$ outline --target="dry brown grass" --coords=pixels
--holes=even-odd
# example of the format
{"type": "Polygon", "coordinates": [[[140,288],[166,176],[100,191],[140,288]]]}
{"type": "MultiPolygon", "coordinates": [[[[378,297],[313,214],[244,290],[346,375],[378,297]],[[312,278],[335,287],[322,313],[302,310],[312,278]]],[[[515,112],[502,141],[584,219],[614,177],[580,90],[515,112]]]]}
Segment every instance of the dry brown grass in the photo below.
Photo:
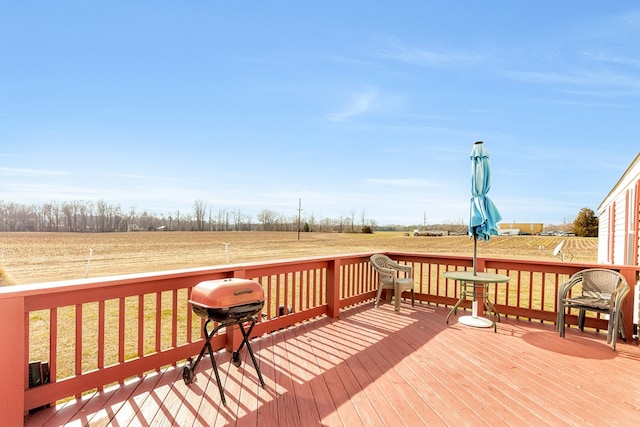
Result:
{"type": "MultiPolygon", "coordinates": [[[[473,240],[466,236],[428,237],[408,236],[401,232],[380,232],[372,234],[325,233],[301,233],[298,241],[297,233],[275,232],[138,232],[89,234],[67,233],[0,233],[0,254],[3,261],[0,267],[4,278],[16,284],[21,284],[83,278],[87,272],[90,250],[94,249],[88,271],[89,277],[222,265],[228,263],[224,243],[228,241],[228,255],[230,264],[263,260],[376,251],[396,251],[464,255],[472,256],[473,240]]],[[[478,242],[478,256],[553,260],[552,251],[560,241],[565,240],[565,250],[572,253],[576,262],[597,262],[597,238],[524,236],[495,236],[489,242],[478,242]]]]}

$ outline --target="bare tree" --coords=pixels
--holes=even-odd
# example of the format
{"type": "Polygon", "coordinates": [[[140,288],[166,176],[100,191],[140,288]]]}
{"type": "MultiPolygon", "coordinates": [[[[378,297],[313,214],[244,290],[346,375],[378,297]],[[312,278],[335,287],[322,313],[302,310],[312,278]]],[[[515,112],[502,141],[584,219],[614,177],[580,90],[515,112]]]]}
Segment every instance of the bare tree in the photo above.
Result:
{"type": "Polygon", "coordinates": [[[102,232],[108,231],[106,228],[108,213],[108,206],[106,202],[102,200],[99,200],[96,205],[97,209],[97,231],[102,232]]]}
{"type": "Polygon", "coordinates": [[[233,213],[233,215],[234,227],[236,231],[240,231],[242,227],[242,224],[243,216],[239,209],[236,209],[233,213]]]}
{"type": "Polygon", "coordinates": [[[268,209],[263,209],[258,215],[258,220],[262,225],[263,231],[273,231],[278,218],[278,212],[268,209]]]}
{"type": "Polygon", "coordinates": [[[176,226],[176,230],[180,231],[181,230],[180,217],[180,211],[178,210],[176,210],[175,216],[176,226]]]}
{"type": "Polygon", "coordinates": [[[205,224],[205,219],[207,207],[207,203],[202,200],[196,200],[194,203],[194,212],[196,224],[196,231],[202,231],[206,228],[204,226],[205,224]]]}
{"type": "Polygon", "coordinates": [[[354,232],[355,220],[355,210],[352,209],[351,214],[351,232],[354,232]]]}

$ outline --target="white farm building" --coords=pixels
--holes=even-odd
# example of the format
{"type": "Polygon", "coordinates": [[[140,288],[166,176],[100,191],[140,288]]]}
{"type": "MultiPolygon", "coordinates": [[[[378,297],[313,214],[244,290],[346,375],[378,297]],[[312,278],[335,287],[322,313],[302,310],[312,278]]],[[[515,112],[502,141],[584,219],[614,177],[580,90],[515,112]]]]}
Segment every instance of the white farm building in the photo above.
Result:
{"type": "MultiPolygon", "coordinates": [[[[610,192],[601,203],[598,209],[599,224],[598,235],[598,263],[636,266],[640,266],[639,249],[640,221],[640,153],[639,153],[610,192]]],[[[640,283],[636,274],[636,283],[630,282],[632,289],[630,296],[633,303],[633,323],[640,326],[640,283]]]]}
{"type": "Polygon", "coordinates": [[[598,237],[598,263],[607,264],[632,265],[640,265],[639,252],[640,198],[640,152],[613,188],[601,203],[598,209],[599,224],[598,237]]]}

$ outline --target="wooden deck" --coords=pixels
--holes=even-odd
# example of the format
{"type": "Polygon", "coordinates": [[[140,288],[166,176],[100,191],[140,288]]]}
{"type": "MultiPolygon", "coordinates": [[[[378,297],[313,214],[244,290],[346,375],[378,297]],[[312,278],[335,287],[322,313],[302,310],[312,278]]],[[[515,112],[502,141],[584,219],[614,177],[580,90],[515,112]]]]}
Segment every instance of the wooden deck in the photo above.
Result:
{"type": "Polygon", "coordinates": [[[400,314],[393,313],[393,305],[386,304],[377,309],[367,304],[342,312],[339,320],[324,318],[251,341],[267,386],[261,389],[256,372],[245,350],[243,365],[238,369],[230,363],[229,353],[223,351],[216,355],[228,405],[222,407],[210,360],[206,358],[198,365],[196,383],[186,386],[181,375],[182,364],[108,390],[38,412],[24,419],[27,426],[57,425],[125,426],[198,425],[325,426],[474,425],[513,426],[607,425],[636,426],[640,421],[640,350],[636,343],[619,342],[616,353],[606,343],[604,335],[568,329],[566,338],[560,338],[552,326],[504,318],[496,330],[463,326],[454,315],[449,326],[445,324],[446,308],[417,304],[415,308],[403,303],[400,314]]]}

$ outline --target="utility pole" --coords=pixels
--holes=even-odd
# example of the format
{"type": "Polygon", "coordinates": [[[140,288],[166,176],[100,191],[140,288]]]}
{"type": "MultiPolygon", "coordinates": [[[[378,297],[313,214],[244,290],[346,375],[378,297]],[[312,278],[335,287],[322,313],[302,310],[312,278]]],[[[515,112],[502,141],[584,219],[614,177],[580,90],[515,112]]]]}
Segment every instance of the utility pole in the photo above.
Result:
{"type": "Polygon", "coordinates": [[[301,222],[301,198],[299,198],[298,217],[298,230],[297,237],[298,241],[300,240],[301,222]]]}

